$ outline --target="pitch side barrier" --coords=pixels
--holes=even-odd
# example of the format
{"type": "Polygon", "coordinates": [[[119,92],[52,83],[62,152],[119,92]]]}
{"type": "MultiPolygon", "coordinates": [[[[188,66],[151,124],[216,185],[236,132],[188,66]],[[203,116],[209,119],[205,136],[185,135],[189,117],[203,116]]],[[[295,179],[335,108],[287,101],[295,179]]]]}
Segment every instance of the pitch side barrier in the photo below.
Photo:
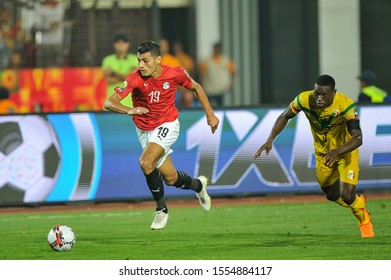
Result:
{"type": "MultiPolygon", "coordinates": [[[[131,117],[107,112],[76,113],[16,115],[0,116],[0,206],[27,204],[64,203],[80,201],[120,201],[150,199],[150,193],[138,164],[141,148],[136,135],[131,117]]],[[[212,196],[238,196],[265,195],[284,193],[310,193],[319,192],[315,176],[315,162],[313,152],[313,141],[308,122],[303,114],[290,121],[286,128],[275,141],[273,149],[268,156],[263,155],[257,160],[252,160],[252,155],[266,139],[276,118],[284,109],[280,108],[240,108],[215,111],[220,120],[220,125],[215,134],[211,133],[202,110],[181,111],[181,133],[173,148],[174,152],[172,159],[178,168],[194,176],[205,175],[210,179],[209,191],[212,196]]],[[[391,113],[391,106],[360,106],[359,110],[364,143],[360,148],[360,177],[358,189],[364,191],[379,190],[386,191],[391,190],[391,113]]],[[[193,193],[166,186],[166,196],[171,197],[194,197],[193,193]]]]}

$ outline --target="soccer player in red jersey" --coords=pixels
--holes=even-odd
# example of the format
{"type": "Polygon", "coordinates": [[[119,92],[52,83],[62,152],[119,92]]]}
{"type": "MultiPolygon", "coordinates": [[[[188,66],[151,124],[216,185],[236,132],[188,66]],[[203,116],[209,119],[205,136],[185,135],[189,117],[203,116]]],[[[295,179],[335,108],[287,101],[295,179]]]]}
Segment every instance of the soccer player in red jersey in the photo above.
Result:
{"type": "Polygon", "coordinates": [[[151,226],[152,229],[164,229],[168,220],[168,210],[164,196],[163,180],[168,185],[183,189],[189,189],[195,191],[203,210],[209,211],[211,204],[211,199],[206,190],[208,179],[204,176],[199,176],[196,180],[184,172],[176,170],[170,156],[172,152],[171,147],[178,138],[180,125],[178,119],[179,114],[175,105],[176,87],[182,86],[192,91],[205,111],[207,122],[213,134],[216,131],[219,121],[210,105],[207,95],[201,86],[191,78],[182,67],[173,67],[161,64],[160,45],[152,41],[141,43],[138,49],[139,68],[130,74],[121,86],[115,88],[115,92],[107,99],[104,105],[107,110],[132,116],[143,151],[139,160],[139,164],[146,178],[147,184],[157,205],[155,216],[151,226]],[[130,108],[119,103],[131,92],[134,108],[130,108]]]}

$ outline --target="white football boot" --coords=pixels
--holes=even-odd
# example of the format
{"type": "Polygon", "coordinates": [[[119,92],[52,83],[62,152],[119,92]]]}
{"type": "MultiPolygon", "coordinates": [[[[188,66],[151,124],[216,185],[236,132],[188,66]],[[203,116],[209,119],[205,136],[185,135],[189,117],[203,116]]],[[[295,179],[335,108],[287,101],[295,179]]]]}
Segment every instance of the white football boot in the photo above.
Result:
{"type": "Polygon", "coordinates": [[[201,181],[202,185],[202,190],[198,193],[196,195],[202,208],[206,211],[209,211],[211,207],[211,197],[208,195],[207,190],[207,185],[208,179],[204,176],[200,176],[196,178],[199,179],[201,181]]]}
{"type": "Polygon", "coordinates": [[[165,209],[161,209],[163,210],[156,211],[153,222],[152,221],[151,228],[153,230],[159,230],[164,229],[167,223],[169,215],[167,215],[169,214],[162,211],[165,209]]]}

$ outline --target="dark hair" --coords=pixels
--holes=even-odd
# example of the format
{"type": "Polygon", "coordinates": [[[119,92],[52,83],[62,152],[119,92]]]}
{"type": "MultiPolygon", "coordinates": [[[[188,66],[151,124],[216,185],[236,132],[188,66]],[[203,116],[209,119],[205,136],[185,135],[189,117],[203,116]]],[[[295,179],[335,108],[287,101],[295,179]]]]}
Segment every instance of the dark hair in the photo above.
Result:
{"type": "Polygon", "coordinates": [[[122,41],[127,42],[129,42],[128,37],[124,34],[116,34],[114,37],[114,42],[122,41]]]}
{"type": "Polygon", "coordinates": [[[213,50],[216,52],[222,52],[222,43],[220,42],[216,42],[213,46],[213,50]]]}
{"type": "Polygon", "coordinates": [[[374,85],[376,81],[376,76],[375,72],[369,69],[364,69],[361,74],[358,78],[359,80],[364,82],[368,85],[374,85]]]}
{"type": "Polygon", "coordinates": [[[160,56],[160,45],[157,43],[153,41],[148,41],[141,43],[138,47],[137,51],[140,55],[141,54],[149,52],[153,55],[156,56],[160,56]]]}
{"type": "Polygon", "coordinates": [[[335,82],[334,78],[329,75],[322,75],[318,77],[316,81],[316,84],[320,86],[329,86],[333,91],[335,88],[335,82]]]}

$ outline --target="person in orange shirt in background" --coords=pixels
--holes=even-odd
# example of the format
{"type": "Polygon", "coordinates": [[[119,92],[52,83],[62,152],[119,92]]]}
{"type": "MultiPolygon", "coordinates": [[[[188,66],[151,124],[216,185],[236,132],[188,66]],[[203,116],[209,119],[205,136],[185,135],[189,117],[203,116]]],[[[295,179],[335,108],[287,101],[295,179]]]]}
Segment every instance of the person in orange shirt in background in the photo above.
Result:
{"type": "Polygon", "coordinates": [[[191,75],[193,75],[194,67],[194,61],[192,57],[184,51],[182,43],[178,41],[175,41],[173,45],[173,52],[175,56],[179,61],[184,69],[191,75]]]}
{"type": "MultiPolygon", "coordinates": [[[[191,76],[195,76],[194,65],[194,61],[192,57],[184,51],[182,42],[176,41],[175,41],[173,45],[173,51],[175,56],[180,62],[182,66],[191,76]]],[[[184,90],[179,101],[179,107],[182,108],[190,108],[195,106],[198,104],[194,96],[190,91],[186,90],[184,90]]]]}
{"type": "Polygon", "coordinates": [[[214,106],[223,106],[223,99],[225,94],[229,93],[232,89],[237,70],[234,61],[230,58],[226,56],[222,53],[222,46],[221,41],[213,45],[213,54],[206,60],[201,62],[200,65],[201,83],[207,93],[211,103],[214,106]]]}
{"type": "MultiPolygon", "coordinates": [[[[159,43],[160,43],[161,63],[166,65],[173,66],[180,66],[184,68],[187,72],[187,70],[178,58],[170,53],[170,46],[168,40],[164,38],[162,38],[159,43]]],[[[178,87],[177,92],[176,105],[180,108],[186,108],[193,107],[194,102],[194,98],[193,93],[186,89],[182,87],[178,87]]]]}
{"type": "Polygon", "coordinates": [[[175,56],[170,53],[170,46],[168,40],[164,38],[163,37],[160,41],[160,46],[161,60],[161,64],[163,64],[171,66],[182,66],[180,62],[175,56]]]}
{"type": "Polygon", "coordinates": [[[17,113],[17,108],[15,104],[10,100],[9,99],[9,92],[6,88],[0,87],[0,114],[8,114],[17,113]]]}

